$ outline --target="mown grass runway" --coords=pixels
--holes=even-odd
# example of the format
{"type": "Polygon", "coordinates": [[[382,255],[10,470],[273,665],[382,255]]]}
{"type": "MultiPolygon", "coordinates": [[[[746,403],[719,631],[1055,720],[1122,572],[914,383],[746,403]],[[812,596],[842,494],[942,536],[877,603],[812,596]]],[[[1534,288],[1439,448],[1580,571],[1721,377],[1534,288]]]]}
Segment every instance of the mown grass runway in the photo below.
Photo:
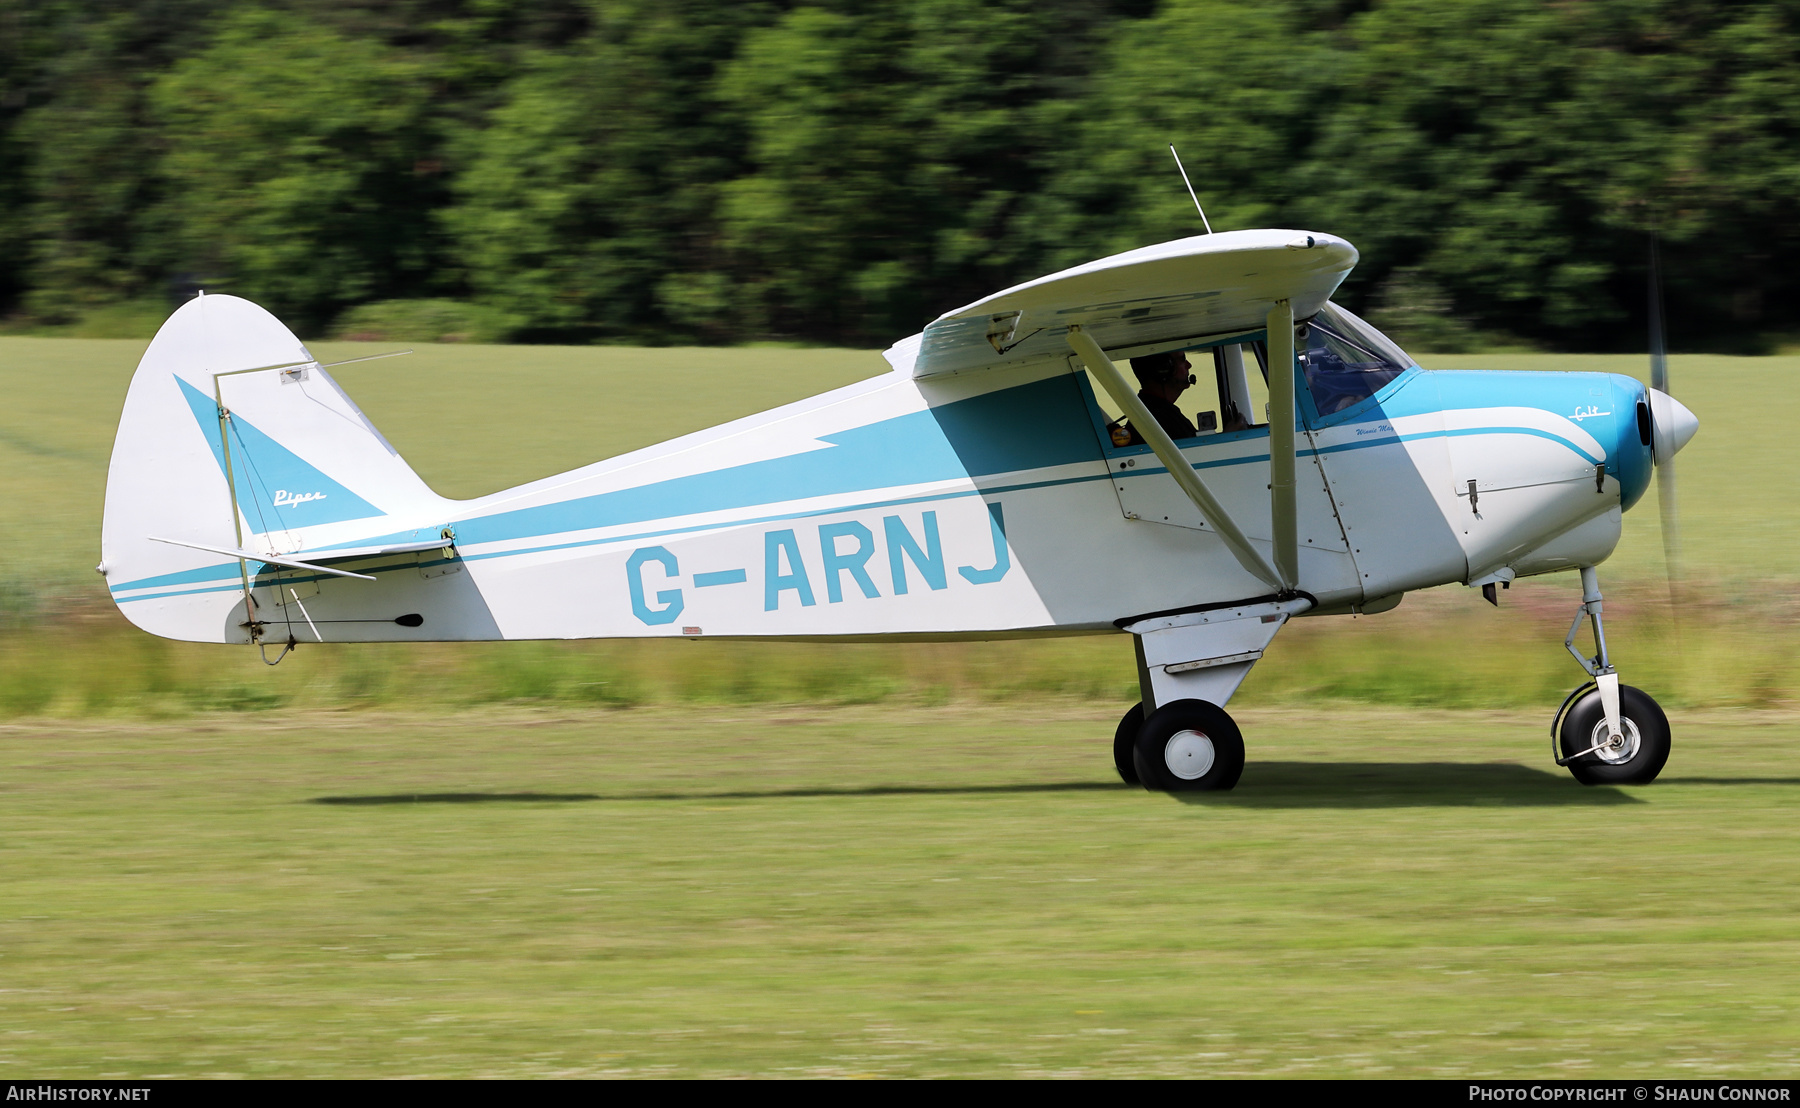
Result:
{"type": "Polygon", "coordinates": [[[1800,1070],[1799,716],[1713,713],[1676,718],[1683,757],[1652,789],[1584,789],[1545,763],[1540,715],[1334,710],[1244,712],[1252,759],[1237,792],[1178,800],[1118,786],[1103,758],[1110,713],[1040,705],[1012,708],[534,712],[496,709],[459,718],[329,713],[158,724],[48,722],[0,727],[0,851],[7,889],[0,915],[0,1074],[7,1076],[306,1076],[1261,1075],[1794,1077],[1800,1070]]]}

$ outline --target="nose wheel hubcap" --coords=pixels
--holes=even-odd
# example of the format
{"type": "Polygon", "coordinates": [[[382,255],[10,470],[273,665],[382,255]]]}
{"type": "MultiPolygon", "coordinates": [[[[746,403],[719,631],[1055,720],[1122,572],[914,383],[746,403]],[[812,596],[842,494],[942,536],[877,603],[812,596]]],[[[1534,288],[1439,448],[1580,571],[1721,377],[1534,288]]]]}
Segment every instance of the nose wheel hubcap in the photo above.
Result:
{"type": "Polygon", "coordinates": [[[1641,736],[1637,726],[1629,717],[1621,717],[1621,734],[1618,739],[1609,740],[1604,719],[1594,728],[1591,741],[1595,748],[1593,752],[1595,757],[1604,763],[1616,765],[1630,761],[1638,753],[1641,743],[1641,736]]]}

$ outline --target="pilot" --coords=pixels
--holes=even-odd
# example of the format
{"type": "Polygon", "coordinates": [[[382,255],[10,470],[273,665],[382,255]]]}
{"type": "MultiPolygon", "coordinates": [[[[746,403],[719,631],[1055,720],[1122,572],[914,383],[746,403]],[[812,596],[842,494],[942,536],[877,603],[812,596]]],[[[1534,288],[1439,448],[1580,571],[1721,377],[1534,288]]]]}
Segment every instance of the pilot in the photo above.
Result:
{"type": "MultiPolygon", "coordinates": [[[[1132,369],[1142,386],[1137,395],[1171,439],[1189,438],[1198,434],[1196,427],[1176,406],[1177,399],[1196,380],[1186,354],[1179,350],[1131,358],[1132,369]]],[[[1145,441],[1138,432],[1128,424],[1129,438],[1127,445],[1140,445],[1145,441]]]]}

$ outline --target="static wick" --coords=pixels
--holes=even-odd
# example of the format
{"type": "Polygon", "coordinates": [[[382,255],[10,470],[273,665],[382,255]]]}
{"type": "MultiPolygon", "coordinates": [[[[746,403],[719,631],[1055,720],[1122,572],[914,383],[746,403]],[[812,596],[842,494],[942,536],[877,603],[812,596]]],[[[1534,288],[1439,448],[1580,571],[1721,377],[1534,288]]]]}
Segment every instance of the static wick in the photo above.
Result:
{"type": "Polygon", "coordinates": [[[1213,234],[1212,229],[1184,167],[1173,143],[1170,143],[1169,148],[1197,210],[1200,215],[1207,234],[1213,234]]]}

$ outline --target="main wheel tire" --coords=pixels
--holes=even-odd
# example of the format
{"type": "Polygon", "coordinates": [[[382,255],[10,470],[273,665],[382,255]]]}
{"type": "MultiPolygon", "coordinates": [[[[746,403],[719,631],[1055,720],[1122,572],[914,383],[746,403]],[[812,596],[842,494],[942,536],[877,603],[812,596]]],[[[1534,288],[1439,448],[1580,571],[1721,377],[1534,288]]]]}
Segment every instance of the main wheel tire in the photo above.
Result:
{"type": "Polygon", "coordinates": [[[1117,726],[1113,742],[1113,754],[1116,768],[1124,783],[1131,785],[1140,783],[1134,760],[1135,743],[1144,721],[1143,705],[1141,701],[1126,712],[1117,726]]]}
{"type": "MultiPolygon", "coordinates": [[[[1655,779],[1665,765],[1671,750],[1670,728],[1663,712],[1653,699],[1635,687],[1619,685],[1622,743],[1618,749],[1603,749],[1574,758],[1567,767],[1575,778],[1584,785],[1624,785],[1647,784],[1655,779]]],[[[1565,714],[1558,735],[1563,758],[1588,750],[1607,737],[1604,710],[1597,688],[1583,695],[1565,714]]]]}
{"type": "Polygon", "coordinates": [[[1243,770],[1245,754],[1240,730],[1224,709],[1203,700],[1184,699],[1164,705],[1151,714],[1139,730],[1133,752],[1138,779],[1147,789],[1172,792],[1229,790],[1235,786],[1243,770]]]}

